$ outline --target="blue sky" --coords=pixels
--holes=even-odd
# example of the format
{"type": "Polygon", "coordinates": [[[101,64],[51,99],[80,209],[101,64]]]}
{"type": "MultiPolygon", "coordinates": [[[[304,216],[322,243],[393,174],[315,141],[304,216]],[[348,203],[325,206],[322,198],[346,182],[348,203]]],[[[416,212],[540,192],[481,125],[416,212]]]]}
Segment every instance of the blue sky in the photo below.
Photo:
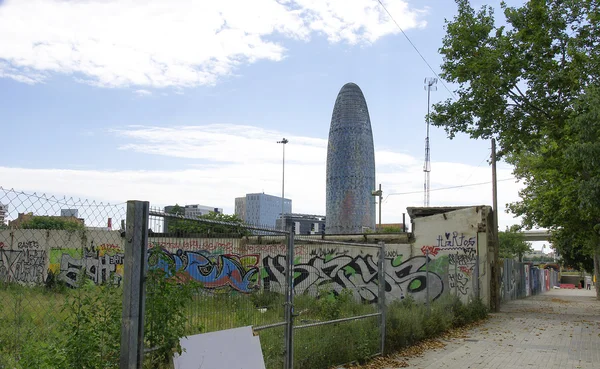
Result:
{"type": "MultiPolygon", "coordinates": [[[[326,144],[333,105],[338,92],[345,82],[356,82],[364,92],[370,112],[376,153],[377,178],[385,194],[422,191],[426,101],[423,79],[434,75],[375,0],[257,0],[250,3],[244,0],[162,2],[155,0],[116,1],[7,0],[0,2],[0,106],[4,153],[0,166],[0,186],[27,192],[40,192],[114,202],[135,198],[149,200],[155,207],[171,203],[198,203],[233,210],[234,198],[246,193],[263,191],[279,196],[281,188],[281,146],[275,142],[283,136],[291,141],[286,147],[286,196],[293,199],[294,212],[324,213],[326,144]]],[[[487,162],[490,142],[474,141],[462,136],[449,141],[442,129],[431,128],[432,189],[490,181],[491,175],[487,162]]],[[[387,0],[383,2],[435,71],[439,73],[444,20],[455,16],[455,3],[448,0],[387,0]]],[[[491,184],[433,192],[431,206],[491,204],[491,184]]],[[[383,205],[383,223],[399,221],[406,206],[422,206],[422,194],[388,196],[383,205]]],[[[517,200],[519,184],[506,180],[499,185],[500,204],[517,200]]],[[[432,96],[432,103],[451,97],[440,83],[432,96]]],[[[500,227],[518,222],[510,214],[501,215],[500,227]]],[[[499,178],[511,178],[510,167],[500,164],[499,178]]]]}

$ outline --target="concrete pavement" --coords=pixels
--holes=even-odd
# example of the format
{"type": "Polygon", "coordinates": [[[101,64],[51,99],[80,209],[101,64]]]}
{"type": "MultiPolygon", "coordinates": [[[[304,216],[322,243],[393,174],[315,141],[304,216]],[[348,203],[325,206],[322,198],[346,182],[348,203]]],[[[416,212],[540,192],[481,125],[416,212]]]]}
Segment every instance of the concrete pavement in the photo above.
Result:
{"type": "Polygon", "coordinates": [[[493,313],[487,322],[469,332],[468,338],[452,339],[446,342],[446,348],[428,351],[421,357],[405,359],[409,368],[418,369],[539,369],[600,369],[600,301],[595,300],[595,290],[564,290],[554,289],[543,294],[509,302],[503,305],[500,313],[493,313]]]}

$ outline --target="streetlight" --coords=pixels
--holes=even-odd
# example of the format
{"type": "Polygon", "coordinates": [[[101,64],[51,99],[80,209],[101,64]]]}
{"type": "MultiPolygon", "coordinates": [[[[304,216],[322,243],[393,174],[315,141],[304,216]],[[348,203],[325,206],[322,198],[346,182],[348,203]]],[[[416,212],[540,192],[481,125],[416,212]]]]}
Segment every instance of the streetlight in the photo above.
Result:
{"type": "Polygon", "coordinates": [[[381,184],[379,184],[379,189],[374,191],[372,191],[372,196],[376,196],[379,197],[379,228],[380,232],[382,230],[381,217],[381,211],[382,199],[382,195],[383,193],[381,188],[381,184]]]}
{"type": "Polygon", "coordinates": [[[281,204],[282,208],[281,215],[281,224],[282,230],[285,230],[284,215],[284,201],[285,179],[285,146],[289,141],[285,138],[284,137],[281,141],[277,141],[278,144],[282,144],[283,146],[283,159],[282,180],[282,195],[281,204]]]}

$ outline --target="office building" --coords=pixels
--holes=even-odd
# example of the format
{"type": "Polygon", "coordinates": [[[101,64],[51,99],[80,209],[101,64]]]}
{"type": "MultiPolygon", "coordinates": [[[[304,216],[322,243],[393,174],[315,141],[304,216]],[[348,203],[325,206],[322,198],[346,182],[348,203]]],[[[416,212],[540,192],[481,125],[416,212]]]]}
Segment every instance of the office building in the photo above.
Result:
{"type": "Polygon", "coordinates": [[[361,233],[368,229],[375,230],[376,199],[371,195],[375,189],[375,167],[374,148],[370,118],[365,98],[360,88],[355,83],[348,83],[341,88],[334,105],[329,134],[327,157],[326,180],[326,234],[344,234],[361,233]]]}
{"type": "MultiPolygon", "coordinates": [[[[235,214],[239,216],[245,223],[253,225],[269,227],[276,227],[276,221],[280,218],[282,209],[282,198],[279,196],[275,196],[262,193],[252,193],[235,199],[235,214]]],[[[292,200],[284,197],[283,209],[285,213],[292,213],[292,200]]]]}
{"type": "MultiPolygon", "coordinates": [[[[285,224],[291,224],[293,230],[295,234],[304,235],[325,234],[325,229],[326,217],[321,215],[301,214],[291,213],[293,214],[284,214],[284,220],[285,224]]],[[[276,229],[281,229],[281,219],[277,219],[276,224],[276,229]]]]}

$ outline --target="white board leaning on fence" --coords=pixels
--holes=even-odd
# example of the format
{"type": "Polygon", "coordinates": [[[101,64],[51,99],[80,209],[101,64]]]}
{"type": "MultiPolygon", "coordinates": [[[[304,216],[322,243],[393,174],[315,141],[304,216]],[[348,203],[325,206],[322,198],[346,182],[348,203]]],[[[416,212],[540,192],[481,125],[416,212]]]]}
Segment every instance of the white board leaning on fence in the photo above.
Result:
{"type": "Polygon", "coordinates": [[[200,334],[189,336],[180,340],[183,351],[181,355],[175,355],[174,360],[174,369],[265,369],[264,361],[260,344],[259,337],[253,335],[252,326],[245,327],[200,334]]]}

